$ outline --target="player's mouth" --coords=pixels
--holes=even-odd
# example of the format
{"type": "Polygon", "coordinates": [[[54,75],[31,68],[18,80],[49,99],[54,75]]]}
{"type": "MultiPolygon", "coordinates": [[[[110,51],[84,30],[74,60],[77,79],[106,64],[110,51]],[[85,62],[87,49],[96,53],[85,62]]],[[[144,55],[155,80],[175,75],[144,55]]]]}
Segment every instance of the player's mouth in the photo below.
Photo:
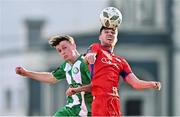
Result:
{"type": "Polygon", "coordinates": [[[112,42],[114,39],[112,37],[108,37],[107,40],[112,42]]]}
{"type": "Polygon", "coordinates": [[[68,58],[68,55],[64,55],[63,57],[64,59],[68,58]]]}

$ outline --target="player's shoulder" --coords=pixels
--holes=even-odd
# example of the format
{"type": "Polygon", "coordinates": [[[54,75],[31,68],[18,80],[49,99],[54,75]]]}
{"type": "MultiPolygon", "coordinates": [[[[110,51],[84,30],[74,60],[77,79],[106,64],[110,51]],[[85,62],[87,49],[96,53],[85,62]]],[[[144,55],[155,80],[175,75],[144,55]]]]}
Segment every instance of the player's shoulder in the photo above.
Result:
{"type": "Polygon", "coordinates": [[[67,64],[70,64],[66,61],[62,62],[59,66],[59,68],[64,69],[65,68],[67,64]]]}
{"type": "Polygon", "coordinates": [[[91,47],[101,47],[100,43],[94,43],[89,46],[91,47]]]}
{"type": "Polygon", "coordinates": [[[78,59],[79,61],[84,62],[85,56],[85,54],[81,54],[78,59]]]}
{"type": "Polygon", "coordinates": [[[123,62],[127,62],[125,58],[122,56],[117,56],[116,54],[116,58],[123,62]]]}
{"type": "Polygon", "coordinates": [[[52,71],[54,73],[60,70],[64,71],[64,69],[66,65],[67,62],[64,61],[63,63],[59,64],[59,65],[56,69],[52,71]]]}
{"type": "Polygon", "coordinates": [[[100,50],[101,48],[101,44],[97,43],[94,43],[90,45],[87,52],[89,52],[89,51],[91,52],[94,51],[92,52],[96,51],[96,52],[100,50]]]}

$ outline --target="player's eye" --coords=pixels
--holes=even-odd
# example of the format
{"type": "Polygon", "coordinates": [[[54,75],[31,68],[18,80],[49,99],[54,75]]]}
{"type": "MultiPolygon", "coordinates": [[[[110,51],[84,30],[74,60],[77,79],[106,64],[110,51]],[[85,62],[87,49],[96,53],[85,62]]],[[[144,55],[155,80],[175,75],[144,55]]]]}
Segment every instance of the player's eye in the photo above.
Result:
{"type": "Polygon", "coordinates": [[[68,48],[66,47],[61,48],[64,50],[68,48]]]}
{"type": "Polygon", "coordinates": [[[63,51],[61,49],[57,49],[57,51],[61,53],[63,51]]]}
{"type": "Polygon", "coordinates": [[[115,31],[112,31],[111,34],[115,34],[115,31]]]}
{"type": "Polygon", "coordinates": [[[108,31],[103,31],[107,34],[108,34],[108,31]]]}

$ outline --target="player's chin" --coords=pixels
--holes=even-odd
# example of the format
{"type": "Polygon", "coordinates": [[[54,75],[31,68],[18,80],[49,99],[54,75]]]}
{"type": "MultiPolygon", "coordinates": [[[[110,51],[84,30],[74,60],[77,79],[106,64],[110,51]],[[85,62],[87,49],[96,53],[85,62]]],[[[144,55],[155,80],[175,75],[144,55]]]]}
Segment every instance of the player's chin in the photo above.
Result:
{"type": "Polygon", "coordinates": [[[112,46],[113,44],[113,42],[111,41],[107,41],[104,45],[108,46],[112,46]]]}
{"type": "Polygon", "coordinates": [[[110,42],[112,43],[108,43],[107,46],[109,47],[113,47],[114,45],[114,43],[110,42]]]}
{"type": "Polygon", "coordinates": [[[108,39],[107,44],[112,45],[116,42],[113,40],[109,40],[108,39]]]}

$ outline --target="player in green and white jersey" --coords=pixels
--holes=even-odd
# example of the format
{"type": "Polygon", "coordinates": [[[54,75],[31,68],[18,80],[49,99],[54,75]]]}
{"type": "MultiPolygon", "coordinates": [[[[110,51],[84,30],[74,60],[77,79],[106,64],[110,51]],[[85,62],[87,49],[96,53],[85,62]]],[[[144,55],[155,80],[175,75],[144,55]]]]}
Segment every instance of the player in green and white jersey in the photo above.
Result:
{"type": "MultiPolygon", "coordinates": [[[[70,87],[76,88],[76,87],[88,84],[90,83],[90,75],[89,70],[87,64],[84,63],[83,56],[80,55],[76,61],[75,61],[73,65],[69,64],[68,62],[64,62],[57,70],[52,72],[53,76],[59,80],[67,78],[66,79],[70,87]]],[[[91,114],[91,109],[92,97],[91,93],[89,93],[81,92],[67,97],[67,102],[66,106],[62,108],[54,114],[57,115],[86,115],[86,116],[91,114]],[[64,111],[67,110],[69,111],[64,111]]]]}
{"type": "MultiPolygon", "coordinates": [[[[88,67],[89,66],[85,63],[82,55],[80,55],[76,48],[76,45],[73,38],[71,36],[65,35],[67,36],[61,36],[57,35],[50,38],[49,43],[51,46],[55,47],[60,56],[66,61],[58,67],[59,68],[55,70],[50,73],[48,72],[40,72],[30,71],[25,69],[21,67],[16,67],[16,73],[20,75],[34,79],[42,82],[51,83],[56,83],[61,80],[66,79],[69,86],[70,87],[74,88],[79,87],[83,87],[83,85],[91,84],[90,83],[90,73],[88,67]]],[[[67,104],[63,107],[59,109],[58,110],[54,115],[55,116],[90,116],[91,114],[91,110],[92,96],[90,92],[91,91],[85,92],[82,91],[71,96],[67,96],[67,104]]]]}

